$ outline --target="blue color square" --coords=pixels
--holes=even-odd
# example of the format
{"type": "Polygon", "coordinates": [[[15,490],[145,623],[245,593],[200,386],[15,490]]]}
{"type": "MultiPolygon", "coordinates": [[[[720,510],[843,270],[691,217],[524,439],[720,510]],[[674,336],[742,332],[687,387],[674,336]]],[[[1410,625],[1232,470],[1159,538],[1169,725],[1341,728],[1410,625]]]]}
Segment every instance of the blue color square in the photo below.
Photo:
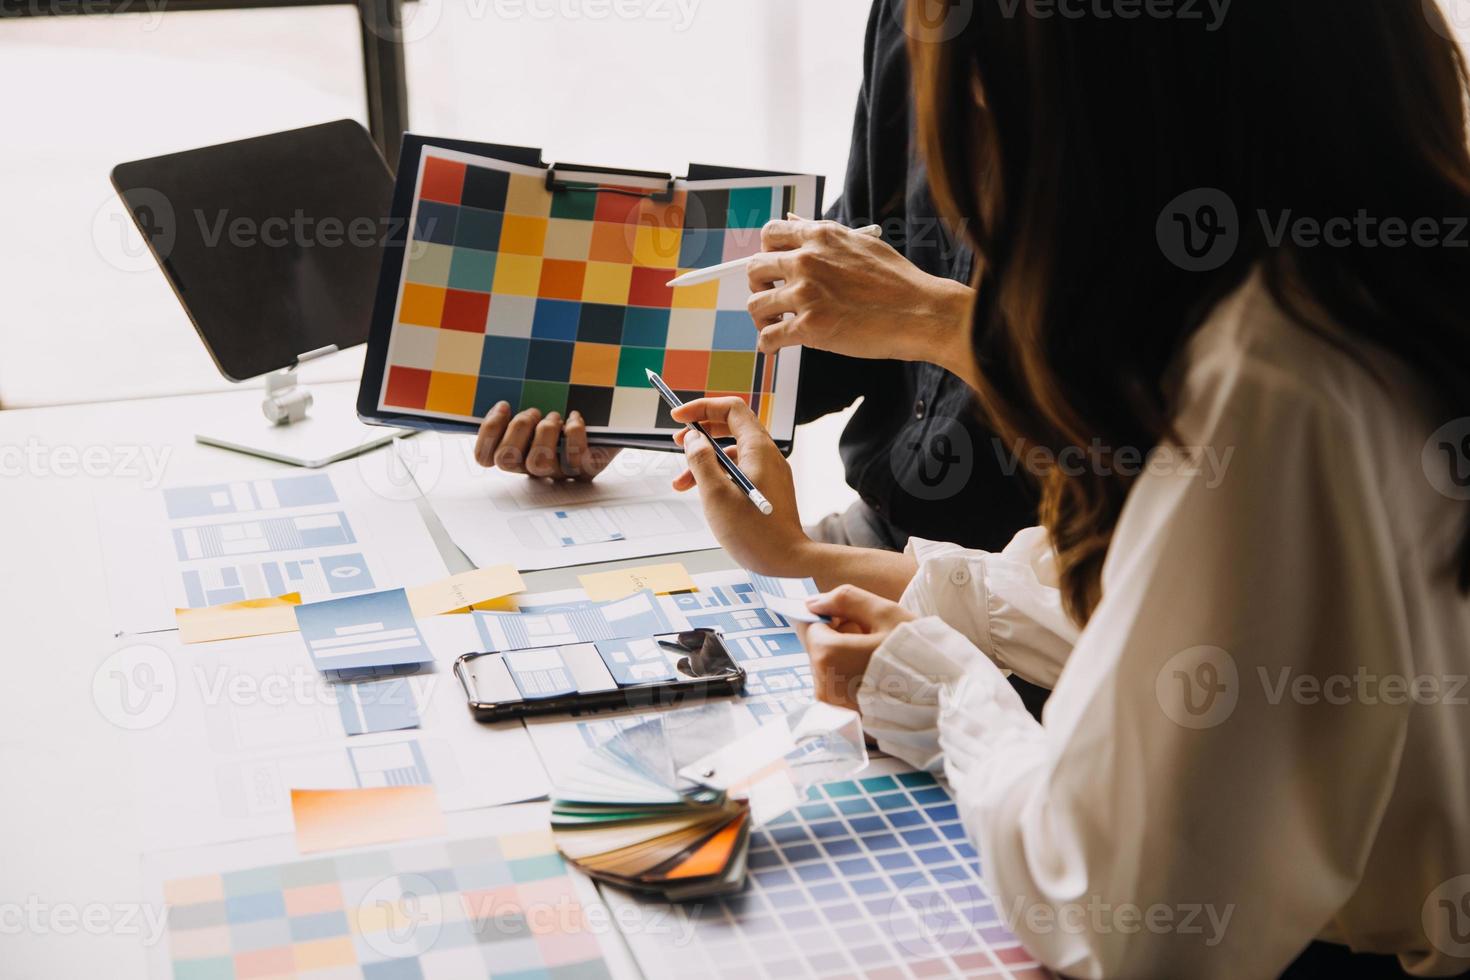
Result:
{"type": "Polygon", "coordinates": [[[828,907],[822,910],[829,921],[836,922],[850,921],[861,916],[861,909],[852,904],[841,904],[828,907]]]}
{"type": "Polygon", "coordinates": [[[842,781],[826,784],[824,790],[828,796],[834,798],[848,797],[858,795],[860,791],[852,781],[842,781]]]}
{"type": "Polygon", "coordinates": [[[910,846],[915,846],[935,843],[939,838],[933,829],[925,827],[902,831],[901,836],[910,846]]]}
{"type": "Polygon", "coordinates": [[[901,793],[892,793],[873,797],[874,802],[883,810],[901,810],[910,808],[910,803],[907,797],[901,793]]]}
{"type": "Polygon", "coordinates": [[[860,797],[855,797],[836,801],[839,810],[845,815],[852,815],[872,812],[873,808],[867,799],[860,797]]]}
{"type": "Polygon", "coordinates": [[[876,870],[871,861],[866,858],[852,858],[835,862],[845,878],[853,878],[860,875],[871,874],[876,870]]]}
{"type": "Polygon", "coordinates": [[[666,348],[671,314],[671,310],[636,307],[628,307],[625,317],[622,334],[622,343],[627,346],[631,346],[662,349],[666,348]]]}
{"type": "Polygon", "coordinates": [[[850,838],[825,841],[821,844],[829,856],[841,857],[859,853],[861,849],[859,844],[850,838]]]}
{"type": "Polygon", "coordinates": [[[778,853],[774,851],[763,851],[751,850],[748,859],[749,866],[754,869],[778,866],[783,863],[778,853]]]}
{"type": "Polygon", "coordinates": [[[289,919],[291,942],[305,942],[349,934],[348,926],[344,912],[339,909],[303,916],[294,916],[289,919]]]}
{"type": "Polygon", "coordinates": [[[797,907],[807,904],[807,898],[800,888],[770,893],[768,897],[772,905],[777,909],[797,907]]]}
{"type": "Polygon", "coordinates": [[[949,850],[943,847],[931,847],[916,851],[916,855],[923,864],[930,867],[948,863],[951,858],[949,850]]]}
{"type": "Polygon", "coordinates": [[[808,865],[803,865],[796,869],[798,874],[804,882],[822,881],[832,878],[834,874],[830,866],[824,863],[816,863],[808,865]]]}
{"type": "Polygon", "coordinates": [[[870,793],[889,791],[899,788],[892,776],[875,776],[860,780],[862,787],[870,793]]]}
{"type": "Polygon", "coordinates": [[[947,804],[942,806],[931,806],[924,809],[930,820],[936,823],[957,820],[959,819],[957,809],[954,804],[947,804]]]}
{"type": "Polygon", "coordinates": [[[777,827],[769,832],[773,840],[780,843],[805,842],[811,840],[804,828],[800,826],[777,827]]]}
{"type": "Polygon", "coordinates": [[[956,823],[946,825],[940,828],[946,838],[957,841],[962,841],[968,839],[962,824],[956,823]]]}
{"type": "Polygon", "coordinates": [[[817,901],[825,903],[848,900],[848,895],[845,888],[839,883],[826,883],[809,886],[808,890],[817,901]]]}
{"type": "Polygon", "coordinates": [[[954,844],[954,850],[962,859],[969,860],[978,856],[973,846],[966,842],[954,844]]]}
{"type": "MultiPolygon", "coordinates": [[[[478,382],[474,406],[474,415],[482,418],[490,412],[499,401],[506,401],[514,410],[520,402],[522,390],[522,382],[518,379],[510,379],[481,376],[478,382]]],[[[492,338],[486,337],[487,342],[492,338]]]]}
{"type": "Polygon", "coordinates": [[[566,381],[570,375],[574,349],[574,343],[552,340],[538,340],[530,341],[526,370],[526,379],[554,381],[566,381]]]}
{"type": "Polygon", "coordinates": [[[855,818],[849,821],[854,831],[864,834],[887,831],[887,826],[881,817],[871,816],[855,818]]]}
{"type": "Polygon", "coordinates": [[[423,975],[418,959],[414,957],[398,959],[386,960],[379,962],[361,964],[364,980],[423,980],[423,975]]]}
{"type": "MultiPolygon", "coordinates": [[[[504,378],[517,380],[524,379],[530,344],[528,339],[486,335],[482,347],[482,360],[479,374],[483,376],[504,378]]],[[[506,398],[514,407],[520,393],[517,389],[517,399],[506,398]]]]}
{"type": "MultiPolygon", "coordinates": [[[[536,339],[557,340],[571,342],[577,340],[577,331],[581,308],[581,303],[557,300],[538,299],[536,303],[531,335],[536,339]]],[[[569,365],[568,373],[556,376],[551,380],[565,380],[569,375],[569,365]]]]}
{"type": "Polygon", "coordinates": [[[928,772],[915,772],[901,773],[896,776],[897,780],[906,788],[918,788],[935,785],[936,781],[934,776],[928,772]]]}
{"type": "Polygon", "coordinates": [[[918,791],[912,793],[913,798],[920,804],[947,803],[951,800],[948,794],[943,788],[937,786],[932,788],[918,791]]]}
{"type": "Polygon", "coordinates": [[[227,897],[225,901],[228,921],[233,924],[252,922],[276,918],[283,918],[285,914],[283,898],[281,891],[273,891],[249,895],[227,897]]]}
{"type": "Polygon", "coordinates": [[[757,872],[753,875],[761,886],[767,888],[774,888],[793,884],[793,880],[789,871],[783,868],[779,868],[770,870],[757,872]]]}
{"type": "Polygon", "coordinates": [[[758,331],[750,314],[744,311],[732,311],[723,310],[717,311],[712,346],[713,350],[746,351],[756,351],[758,340],[758,331]]]}
{"type": "Polygon", "coordinates": [[[834,814],[831,807],[820,803],[799,806],[798,811],[803,819],[810,821],[814,821],[833,818],[834,814]]]}
{"type": "Polygon", "coordinates": [[[885,870],[892,871],[914,867],[913,859],[906,853],[901,850],[877,855],[878,864],[885,870]]]}
{"type": "Polygon", "coordinates": [[[719,229],[702,229],[690,228],[683,231],[678,263],[680,268],[686,269],[699,268],[720,264],[723,260],[724,240],[724,232],[719,229]]]}
{"type": "Polygon", "coordinates": [[[848,885],[857,895],[880,895],[887,894],[891,888],[885,879],[878,877],[871,878],[859,878],[848,881],[848,885]]]}
{"type": "Polygon", "coordinates": [[[888,820],[895,828],[909,827],[926,824],[923,814],[914,809],[906,809],[885,814],[888,820]]]}
{"type": "Polygon", "coordinates": [[[816,846],[809,844],[804,844],[784,847],[782,851],[788,862],[794,862],[819,859],[821,855],[816,846]]]}
{"type": "Polygon", "coordinates": [[[464,207],[460,209],[454,239],[455,245],[494,253],[499,250],[503,219],[503,213],[496,211],[488,211],[475,208],[464,207]]]}
{"type": "Polygon", "coordinates": [[[455,238],[457,214],[459,210],[456,206],[428,201],[420,201],[414,225],[413,240],[446,245],[454,245],[455,238]]]}
{"type": "Polygon", "coordinates": [[[864,835],[862,839],[865,846],[870,850],[885,850],[898,847],[899,843],[893,834],[873,834],[864,835]]]}
{"type": "Polygon", "coordinates": [[[847,828],[839,821],[831,821],[810,825],[810,830],[820,839],[838,837],[848,833],[847,828]]]}
{"type": "Polygon", "coordinates": [[[449,287],[456,289],[470,291],[491,292],[495,273],[496,253],[461,247],[454,250],[449,277],[449,287]]]}
{"type": "Polygon", "coordinates": [[[754,229],[762,227],[773,218],[773,201],[774,191],[768,187],[730,189],[726,227],[736,229],[754,229]]]}

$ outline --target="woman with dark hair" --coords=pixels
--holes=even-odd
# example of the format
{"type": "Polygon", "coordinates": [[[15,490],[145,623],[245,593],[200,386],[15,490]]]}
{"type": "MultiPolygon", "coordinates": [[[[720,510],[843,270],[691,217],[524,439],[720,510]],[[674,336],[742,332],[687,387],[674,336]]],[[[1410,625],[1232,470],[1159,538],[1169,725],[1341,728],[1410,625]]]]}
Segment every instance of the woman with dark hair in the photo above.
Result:
{"type": "MultiPolygon", "coordinates": [[[[1013,459],[1038,479],[1042,522],[996,554],[914,540],[901,556],[816,543],[802,535],[787,466],[740,400],[703,399],[674,414],[736,438],[739,462],[778,510],[762,519],[715,464],[712,445],[692,433],[681,437],[711,525],[737,560],[770,575],[819,564],[847,585],[810,603],[835,621],[805,631],[820,697],[857,706],[881,749],[949,777],[1000,913],[1039,959],[1072,976],[1164,977],[1460,973],[1470,967],[1470,498],[1470,187],[1465,64],[1433,6],[1416,0],[1242,0],[1196,21],[1204,5],[934,0],[909,5],[916,105],[937,201],[979,255],[970,335],[918,337],[895,322],[890,336],[804,335],[800,324],[783,324],[781,338],[867,357],[922,356],[968,380],[1013,459]],[[1003,680],[1006,670],[1056,689],[1038,725],[1003,680]]],[[[832,225],[776,258],[792,272],[851,261],[871,245],[832,225]]]]}

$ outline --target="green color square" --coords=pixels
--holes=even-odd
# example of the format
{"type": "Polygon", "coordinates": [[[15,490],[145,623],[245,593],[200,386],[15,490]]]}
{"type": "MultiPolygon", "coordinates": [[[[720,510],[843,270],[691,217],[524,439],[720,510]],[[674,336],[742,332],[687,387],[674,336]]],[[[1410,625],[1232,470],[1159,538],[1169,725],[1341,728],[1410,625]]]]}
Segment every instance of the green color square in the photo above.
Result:
{"type": "Polygon", "coordinates": [[[456,289],[484,292],[492,292],[497,253],[459,247],[454,249],[454,255],[449,275],[449,286],[456,289]]]}
{"type": "Polygon", "coordinates": [[[523,410],[534,407],[540,409],[544,415],[554,411],[565,415],[569,387],[567,383],[546,381],[526,380],[523,385],[521,399],[517,410],[523,410]]]}
{"type": "Polygon", "coordinates": [[[553,191],[550,217],[586,221],[594,220],[597,202],[597,192],[592,190],[568,189],[553,191]]]}
{"type": "Polygon", "coordinates": [[[919,772],[899,773],[896,778],[902,785],[908,788],[920,788],[936,784],[936,779],[931,773],[920,771],[919,772]]]}
{"type": "Polygon", "coordinates": [[[235,975],[233,959],[229,956],[203,959],[181,959],[173,961],[172,966],[174,980],[234,980],[235,975]]]}
{"type": "Polygon", "coordinates": [[[625,346],[621,350],[618,366],[617,379],[617,386],[631,388],[635,387],[648,388],[652,387],[644,370],[650,370],[662,374],[664,353],[663,349],[632,347],[625,346]]]}
{"type": "Polygon", "coordinates": [[[414,283],[444,287],[448,284],[455,249],[450,246],[424,242],[414,242],[407,247],[408,261],[407,280],[414,283]]]}
{"type": "Polygon", "coordinates": [[[227,898],[252,895],[264,892],[279,891],[282,885],[279,869],[274,866],[263,867],[221,874],[223,892],[227,898]]]}
{"type": "Polygon", "coordinates": [[[828,796],[834,798],[840,798],[858,795],[860,792],[855,783],[849,780],[829,783],[825,787],[825,791],[828,796]]]}
{"type": "Polygon", "coordinates": [[[328,858],[299,862],[281,866],[280,871],[281,888],[290,888],[333,883],[338,880],[334,861],[328,858]]]}
{"type": "Polygon", "coordinates": [[[509,861],[508,865],[514,881],[520,883],[539,881],[560,876],[566,872],[561,857],[557,854],[546,854],[533,857],[509,861]]]}
{"type": "Polygon", "coordinates": [[[864,789],[871,793],[893,790],[899,788],[895,780],[890,776],[878,776],[859,780],[864,789]]]}
{"type": "Polygon", "coordinates": [[[742,188],[731,190],[728,208],[727,227],[733,229],[754,229],[763,227],[772,217],[772,207],[773,191],[768,188],[742,188]]]}
{"type": "Polygon", "coordinates": [[[711,355],[708,377],[708,392],[720,392],[748,393],[752,391],[756,354],[752,351],[713,351],[711,355]]]}
{"type": "Polygon", "coordinates": [[[349,880],[359,878],[383,878],[396,872],[386,851],[368,851],[355,854],[346,855],[333,859],[337,869],[339,880],[349,880]]]}

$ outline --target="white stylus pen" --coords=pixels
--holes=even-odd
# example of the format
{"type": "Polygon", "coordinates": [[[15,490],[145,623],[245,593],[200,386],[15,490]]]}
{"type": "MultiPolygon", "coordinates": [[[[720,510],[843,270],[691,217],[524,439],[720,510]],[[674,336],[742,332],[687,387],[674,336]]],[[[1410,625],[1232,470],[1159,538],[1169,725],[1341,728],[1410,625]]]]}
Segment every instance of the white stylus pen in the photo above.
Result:
{"type": "MultiPolygon", "coordinates": [[[[716,280],[731,274],[744,271],[755,256],[743,258],[704,268],[689,271],[669,281],[665,286],[672,287],[679,287],[697,285],[716,280]]],[[[856,229],[856,233],[876,238],[881,238],[882,232],[881,226],[875,224],[856,229]]]]}
{"type": "MultiPolygon", "coordinates": [[[[753,483],[726,454],[699,422],[692,422],[687,424],[703,436],[714,448],[716,457],[730,477],[741,489],[763,515],[772,515],[774,508],[753,483]]],[[[665,403],[672,409],[680,407],[683,403],[658,374],[646,368],[646,375],[665,403]]]]}

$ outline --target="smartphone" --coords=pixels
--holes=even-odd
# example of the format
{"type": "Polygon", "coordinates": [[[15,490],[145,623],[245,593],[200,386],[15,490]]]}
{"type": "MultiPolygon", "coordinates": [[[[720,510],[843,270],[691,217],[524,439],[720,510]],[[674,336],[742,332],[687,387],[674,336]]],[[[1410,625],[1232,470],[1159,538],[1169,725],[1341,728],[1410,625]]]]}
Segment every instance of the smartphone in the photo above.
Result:
{"type": "Polygon", "coordinates": [[[480,721],[497,721],[543,715],[625,708],[659,707],[709,697],[738,695],[744,690],[745,672],[731,656],[718,631],[704,628],[663,636],[611,640],[511,651],[468,653],[455,660],[454,671],[464,690],[470,711],[480,721]]]}

